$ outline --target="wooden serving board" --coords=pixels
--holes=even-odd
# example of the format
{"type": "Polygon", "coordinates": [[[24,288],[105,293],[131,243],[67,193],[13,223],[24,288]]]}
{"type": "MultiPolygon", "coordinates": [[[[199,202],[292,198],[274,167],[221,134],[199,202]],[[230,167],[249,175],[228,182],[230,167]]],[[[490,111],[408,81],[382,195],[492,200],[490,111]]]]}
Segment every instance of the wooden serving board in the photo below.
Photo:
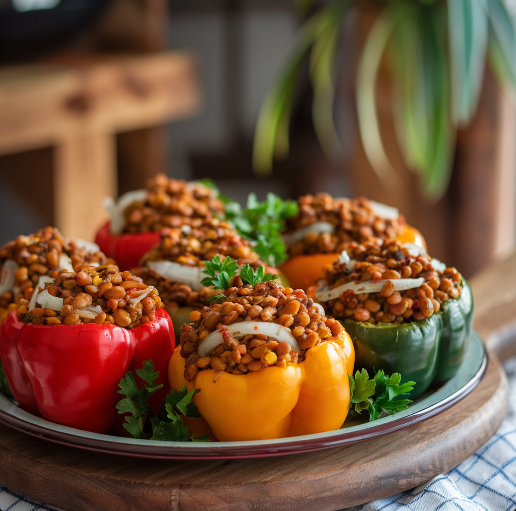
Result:
{"type": "MultiPolygon", "coordinates": [[[[412,488],[427,481],[436,475],[452,469],[471,455],[494,434],[504,419],[507,410],[508,384],[502,368],[495,355],[491,355],[485,376],[478,386],[460,402],[442,413],[418,424],[358,444],[308,453],[272,458],[224,461],[171,461],[130,458],[84,451],[47,442],[0,425],[0,483],[37,502],[71,511],[98,509],[109,510],[212,510],[271,509],[330,510],[346,508],[412,488]]],[[[474,325],[496,347],[496,352],[502,355],[511,353],[513,337],[509,335],[516,309],[516,294],[504,283],[516,278],[516,269],[509,279],[508,274],[515,264],[507,264],[499,271],[493,270],[471,282],[479,314],[474,325]],[[501,320],[493,324],[492,315],[496,313],[501,320]],[[495,332],[505,332],[501,339],[495,332]],[[490,298],[496,292],[497,299],[490,298]]]]}

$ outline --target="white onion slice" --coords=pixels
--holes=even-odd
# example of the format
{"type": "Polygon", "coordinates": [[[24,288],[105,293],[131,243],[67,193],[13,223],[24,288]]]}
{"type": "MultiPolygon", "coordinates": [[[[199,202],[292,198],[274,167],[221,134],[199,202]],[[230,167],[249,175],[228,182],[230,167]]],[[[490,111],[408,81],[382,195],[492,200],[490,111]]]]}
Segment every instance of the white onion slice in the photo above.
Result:
{"type": "Polygon", "coordinates": [[[200,291],[203,287],[200,282],[203,278],[202,272],[203,268],[199,267],[194,267],[169,261],[150,261],[147,265],[149,268],[160,276],[172,282],[176,282],[189,285],[193,291],[200,291]]]}
{"type": "Polygon", "coordinates": [[[61,253],[59,257],[59,262],[58,271],[65,270],[72,272],[74,272],[75,271],[72,264],[71,258],[65,253],[61,253]]]}
{"type": "Polygon", "coordinates": [[[208,355],[218,346],[223,343],[223,330],[235,338],[242,337],[246,335],[263,335],[271,337],[279,341],[287,342],[291,348],[299,354],[301,350],[297,342],[291,333],[290,329],[274,323],[246,321],[239,323],[234,323],[223,329],[216,330],[210,334],[203,340],[199,346],[198,351],[199,356],[203,357],[208,355]]]}
{"type": "Polygon", "coordinates": [[[129,306],[133,307],[147,296],[154,288],[153,286],[149,286],[147,290],[145,290],[145,292],[138,296],[129,300],[127,302],[129,306]]]}
{"type": "Polygon", "coordinates": [[[86,306],[76,309],[79,316],[80,317],[86,319],[95,319],[97,315],[103,312],[101,307],[100,306],[100,305],[93,306],[89,305],[91,306],[86,306]]]}
{"type": "Polygon", "coordinates": [[[289,233],[284,234],[283,237],[284,241],[289,245],[304,240],[307,234],[314,232],[318,234],[324,233],[328,233],[333,234],[335,230],[335,226],[333,224],[326,222],[316,222],[314,223],[289,233]]]}
{"type": "Polygon", "coordinates": [[[35,308],[38,295],[40,292],[40,288],[44,289],[46,283],[51,282],[54,280],[50,277],[45,275],[41,275],[43,276],[40,276],[37,284],[34,289],[34,291],[30,301],[28,305],[28,310],[30,311],[35,308]]]}
{"type": "Polygon", "coordinates": [[[388,220],[395,220],[399,218],[399,210],[396,208],[380,203],[370,200],[370,206],[374,214],[379,217],[388,220]]]}
{"type": "Polygon", "coordinates": [[[18,264],[13,260],[8,259],[4,262],[1,270],[0,287],[0,295],[1,295],[12,290],[15,282],[15,273],[18,268],[18,264]]]}
{"type": "Polygon", "coordinates": [[[40,304],[41,307],[51,309],[59,312],[62,310],[64,301],[63,298],[53,296],[45,289],[38,294],[36,299],[36,303],[40,304]]]}
{"type": "Polygon", "coordinates": [[[351,289],[356,294],[380,292],[384,285],[389,281],[393,283],[395,291],[401,291],[419,287],[424,283],[424,277],[414,279],[393,279],[374,281],[366,281],[357,283],[353,281],[332,289],[322,288],[315,292],[316,299],[323,302],[337,298],[345,291],[351,289]]]}
{"type": "Polygon", "coordinates": [[[96,243],[87,241],[83,239],[78,238],[74,238],[69,241],[72,243],[79,249],[83,249],[88,253],[93,254],[99,252],[100,252],[100,248],[96,243]]]}
{"type": "Polygon", "coordinates": [[[410,255],[416,257],[420,255],[427,256],[427,254],[426,250],[422,247],[418,245],[411,243],[405,243],[404,242],[403,247],[407,249],[410,255]]]}
{"type": "Polygon", "coordinates": [[[434,258],[431,261],[431,265],[433,269],[440,273],[443,273],[446,269],[447,268],[446,264],[434,258]]]}
{"type": "Polygon", "coordinates": [[[125,223],[125,219],[123,213],[126,208],[131,204],[138,201],[146,199],[147,195],[146,190],[134,190],[136,191],[131,191],[124,194],[115,202],[113,198],[109,197],[106,197],[103,202],[105,208],[111,217],[110,228],[111,233],[115,235],[121,234],[125,223]]]}
{"type": "Polygon", "coordinates": [[[357,262],[356,260],[352,260],[349,256],[346,250],[344,250],[340,255],[338,261],[339,264],[346,264],[346,269],[352,272],[355,270],[355,266],[357,262]]]}

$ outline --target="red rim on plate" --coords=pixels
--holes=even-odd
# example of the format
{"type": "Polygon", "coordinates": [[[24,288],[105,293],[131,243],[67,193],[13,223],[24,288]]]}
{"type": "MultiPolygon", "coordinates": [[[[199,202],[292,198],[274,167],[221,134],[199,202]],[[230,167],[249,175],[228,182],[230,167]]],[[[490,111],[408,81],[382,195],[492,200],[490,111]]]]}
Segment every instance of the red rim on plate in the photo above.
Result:
{"type": "Polygon", "coordinates": [[[190,460],[214,460],[279,456],[312,451],[357,443],[380,435],[384,435],[427,419],[446,410],[468,395],[480,382],[487,368],[487,356],[482,342],[477,334],[473,331],[465,359],[454,377],[436,390],[427,394],[412,404],[409,409],[373,422],[344,428],[334,431],[304,436],[262,441],[234,442],[163,442],[119,437],[91,433],[59,425],[42,419],[24,411],[5,397],[0,395],[0,422],[26,434],[59,444],[104,453],[155,459],[190,460]]]}

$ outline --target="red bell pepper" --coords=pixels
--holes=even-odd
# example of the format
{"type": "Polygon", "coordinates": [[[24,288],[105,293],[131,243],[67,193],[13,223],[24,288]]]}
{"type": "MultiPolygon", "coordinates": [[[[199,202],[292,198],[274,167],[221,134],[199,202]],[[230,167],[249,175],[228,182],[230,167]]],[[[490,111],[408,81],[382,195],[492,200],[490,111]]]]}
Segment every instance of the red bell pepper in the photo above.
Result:
{"type": "Polygon", "coordinates": [[[95,241],[105,255],[114,259],[119,267],[121,271],[130,270],[139,266],[141,258],[154,247],[160,243],[160,236],[159,232],[151,232],[115,235],[111,234],[109,221],[100,228],[95,237],[95,241]]]}
{"type": "MultiPolygon", "coordinates": [[[[0,332],[0,354],[7,380],[14,397],[23,409],[53,422],[83,430],[99,433],[104,433],[120,425],[121,420],[115,405],[120,399],[118,384],[127,371],[134,372],[142,367],[144,360],[153,359],[155,370],[161,372],[156,383],[165,385],[149,398],[149,405],[156,413],[169,390],[167,378],[167,365],[174,349],[174,337],[173,328],[169,315],[162,309],[157,309],[155,320],[130,330],[113,325],[84,324],[69,326],[62,325],[56,326],[23,323],[17,318],[16,311],[11,312],[3,323],[0,332]]],[[[136,377],[139,385],[143,385],[143,381],[136,377]]]]}

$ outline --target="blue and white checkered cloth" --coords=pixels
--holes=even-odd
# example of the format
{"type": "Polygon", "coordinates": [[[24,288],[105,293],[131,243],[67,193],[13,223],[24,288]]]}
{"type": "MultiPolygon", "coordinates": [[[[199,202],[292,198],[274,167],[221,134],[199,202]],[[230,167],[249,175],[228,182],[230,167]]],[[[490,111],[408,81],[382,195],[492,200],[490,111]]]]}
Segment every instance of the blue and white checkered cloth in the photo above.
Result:
{"type": "MultiPolygon", "coordinates": [[[[409,491],[353,508],[346,511],[509,511],[516,510],[516,357],[504,365],[511,385],[510,398],[511,412],[495,435],[472,456],[449,473],[437,476],[430,481],[409,491]]],[[[36,503],[0,486],[0,511],[60,511],[36,503]]]]}

